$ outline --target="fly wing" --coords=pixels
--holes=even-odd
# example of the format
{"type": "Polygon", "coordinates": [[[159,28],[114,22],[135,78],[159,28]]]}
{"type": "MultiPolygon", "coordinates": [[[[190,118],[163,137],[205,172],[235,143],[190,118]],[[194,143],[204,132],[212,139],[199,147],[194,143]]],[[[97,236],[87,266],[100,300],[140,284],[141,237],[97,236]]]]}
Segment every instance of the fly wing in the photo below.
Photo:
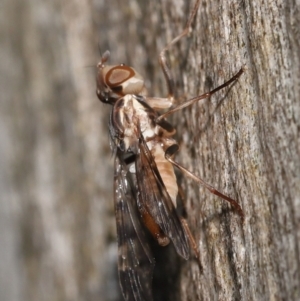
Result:
{"type": "Polygon", "coordinates": [[[121,157],[117,156],[115,162],[115,177],[114,186],[115,192],[115,208],[117,228],[118,244],[118,266],[120,283],[123,295],[126,301],[152,301],[152,279],[154,264],[154,259],[151,254],[141,223],[137,207],[136,195],[129,177],[125,163],[121,157]]]}
{"type": "Polygon", "coordinates": [[[162,178],[158,170],[154,159],[142,135],[141,134],[139,147],[140,153],[137,157],[136,162],[137,180],[138,188],[140,195],[139,199],[142,206],[144,206],[165,234],[172,240],[176,250],[179,255],[186,259],[189,257],[189,246],[186,233],[176,211],[176,210],[163,182],[162,178]]]}

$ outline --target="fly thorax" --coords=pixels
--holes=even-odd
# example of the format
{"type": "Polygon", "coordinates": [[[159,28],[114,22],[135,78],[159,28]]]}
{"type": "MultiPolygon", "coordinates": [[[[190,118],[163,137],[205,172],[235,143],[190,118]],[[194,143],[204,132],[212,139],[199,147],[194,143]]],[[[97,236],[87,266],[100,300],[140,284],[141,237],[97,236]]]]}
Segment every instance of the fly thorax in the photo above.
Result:
{"type": "Polygon", "coordinates": [[[128,94],[121,98],[117,101],[114,107],[113,119],[112,123],[117,132],[119,137],[122,137],[125,150],[130,150],[136,153],[140,136],[141,134],[146,140],[155,136],[153,121],[149,118],[148,108],[137,100],[139,96],[128,94]]]}

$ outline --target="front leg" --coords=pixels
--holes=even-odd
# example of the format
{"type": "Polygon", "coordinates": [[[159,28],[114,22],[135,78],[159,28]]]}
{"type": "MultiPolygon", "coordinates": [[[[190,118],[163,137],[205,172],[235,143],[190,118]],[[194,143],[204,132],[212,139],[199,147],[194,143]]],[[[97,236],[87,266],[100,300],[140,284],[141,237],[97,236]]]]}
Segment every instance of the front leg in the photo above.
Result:
{"type": "Polygon", "coordinates": [[[196,15],[200,2],[200,0],[197,0],[187,22],[186,26],[182,32],[177,36],[168,44],[164,47],[164,49],[160,52],[159,61],[161,67],[165,78],[168,90],[168,98],[167,98],[172,105],[174,102],[174,96],[175,92],[174,85],[174,81],[169,67],[168,66],[165,53],[175,44],[182,38],[190,33],[191,29],[191,25],[196,15]]]}

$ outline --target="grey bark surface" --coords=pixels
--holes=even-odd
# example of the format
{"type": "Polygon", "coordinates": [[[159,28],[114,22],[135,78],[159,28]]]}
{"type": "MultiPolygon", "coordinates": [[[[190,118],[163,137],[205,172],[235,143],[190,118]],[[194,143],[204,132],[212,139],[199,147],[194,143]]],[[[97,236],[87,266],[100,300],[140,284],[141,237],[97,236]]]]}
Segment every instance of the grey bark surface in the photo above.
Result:
{"type": "MultiPolygon", "coordinates": [[[[107,124],[109,109],[97,101],[95,94],[95,65],[99,60],[98,43],[102,52],[110,50],[112,64],[127,63],[145,77],[150,95],[166,96],[163,76],[158,63],[158,54],[165,45],[183,29],[193,2],[181,0],[142,1],[134,0],[116,1],[76,1],[4,0],[0,14],[1,67],[0,80],[1,96],[0,111],[0,300],[11,301],[98,300],[109,301],[123,300],[119,293],[116,265],[117,256],[113,202],[113,161],[110,154],[107,124]]],[[[173,47],[168,58],[176,83],[178,102],[210,90],[226,81],[243,66],[245,72],[236,84],[219,92],[211,98],[175,114],[170,120],[176,127],[180,150],[176,160],[222,192],[239,201],[245,213],[245,224],[229,205],[185,177],[178,177],[185,194],[187,219],[200,250],[204,270],[201,274],[194,259],[186,262],[177,258],[182,265],[177,289],[179,300],[300,300],[300,257],[299,252],[300,230],[300,40],[299,26],[300,22],[299,1],[202,1],[191,34],[173,47]]]]}

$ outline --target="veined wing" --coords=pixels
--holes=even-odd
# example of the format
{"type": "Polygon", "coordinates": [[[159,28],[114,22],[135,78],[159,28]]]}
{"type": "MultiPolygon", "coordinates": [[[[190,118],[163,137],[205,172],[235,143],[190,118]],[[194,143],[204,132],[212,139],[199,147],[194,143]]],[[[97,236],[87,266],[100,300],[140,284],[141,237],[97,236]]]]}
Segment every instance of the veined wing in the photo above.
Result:
{"type": "Polygon", "coordinates": [[[130,180],[125,163],[122,159],[122,157],[117,155],[115,161],[115,175],[114,186],[115,192],[115,208],[117,228],[118,244],[118,265],[120,282],[123,295],[126,301],[152,301],[152,279],[154,264],[154,259],[151,254],[139,217],[136,200],[136,195],[130,180]]]}
{"type": "Polygon", "coordinates": [[[142,206],[144,206],[165,234],[172,240],[176,250],[179,255],[186,259],[189,257],[189,246],[186,233],[176,211],[176,210],[163,182],[162,178],[158,170],[154,159],[142,135],[141,134],[139,147],[140,153],[137,157],[136,162],[137,180],[138,188],[140,195],[139,199],[142,206]]]}

